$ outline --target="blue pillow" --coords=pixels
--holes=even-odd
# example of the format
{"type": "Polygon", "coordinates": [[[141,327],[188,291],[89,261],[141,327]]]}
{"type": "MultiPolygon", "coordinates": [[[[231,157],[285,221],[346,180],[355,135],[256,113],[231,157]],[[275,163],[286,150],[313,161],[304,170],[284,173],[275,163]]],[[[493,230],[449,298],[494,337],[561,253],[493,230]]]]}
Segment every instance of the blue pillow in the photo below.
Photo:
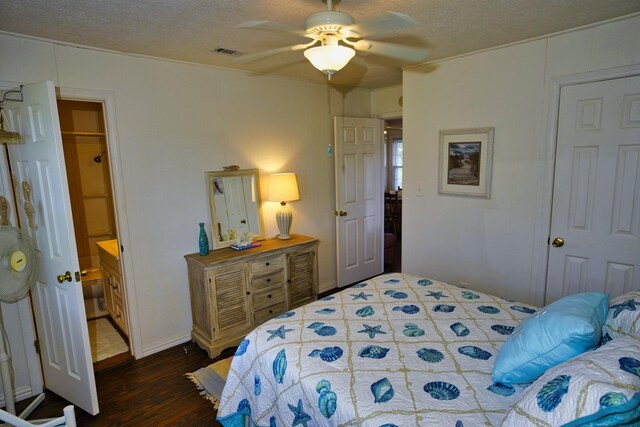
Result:
{"type": "Polygon", "coordinates": [[[609,298],[607,294],[595,292],[570,295],[553,302],[521,323],[500,349],[493,368],[493,381],[509,384],[528,383],[534,381],[548,369],[597,346],[601,340],[602,327],[608,310],[609,298]]]}

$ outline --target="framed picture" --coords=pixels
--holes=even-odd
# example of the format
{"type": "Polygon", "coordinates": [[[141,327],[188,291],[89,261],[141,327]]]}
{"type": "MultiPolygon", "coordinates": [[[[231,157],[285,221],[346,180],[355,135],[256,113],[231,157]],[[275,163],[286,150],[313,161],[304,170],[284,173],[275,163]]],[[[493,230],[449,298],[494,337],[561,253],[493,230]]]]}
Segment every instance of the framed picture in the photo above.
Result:
{"type": "Polygon", "coordinates": [[[485,198],[490,198],[492,158],[494,131],[493,127],[479,128],[444,130],[440,131],[439,172],[439,178],[438,193],[444,195],[467,196],[485,198]]]}

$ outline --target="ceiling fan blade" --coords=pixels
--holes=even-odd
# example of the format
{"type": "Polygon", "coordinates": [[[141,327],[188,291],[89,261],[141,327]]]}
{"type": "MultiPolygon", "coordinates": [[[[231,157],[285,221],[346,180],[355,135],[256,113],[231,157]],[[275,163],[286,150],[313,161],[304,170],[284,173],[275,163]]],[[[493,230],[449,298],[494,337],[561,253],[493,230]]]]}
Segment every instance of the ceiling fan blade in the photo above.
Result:
{"type": "Polygon", "coordinates": [[[309,46],[307,44],[296,44],[298,45],[287,46],[255,53],[239,56],[234,60],[241,63],[246,63],[258,60],[270,56],[289,51],[296,51],[301,50],[309,46]]]}
{"type": "Polygon", "coordinates": [[[428,56],[429,50],[425,48],[409,46],[405,45],[376,41],[361,40],[353,44],[353,45],[356,50],[362,52],[366,52],[378,55],[389,57],[414,63],[418,63],[424,61],[428,56]]]}
{"type": "Polygon", "coordinates": [[[401,13],[387,11],[381,15],[376,17],[348,27],[344,29],[350,34],[349,37],[356,37],[361,38],[373,34],[378,34],[386,32],[409,29],[419,24],[417,21],[409,16],[401,13]]]}
{"type": "Polygon", "coordinates": [[[304,36],[305,33],[302,30],[282,24],[274,22],[263,20],[255,20],[251,21],[247,21],[238,25],[237,28],[249,28],[272,31],[287,33],[300,36],[304,36]]]}

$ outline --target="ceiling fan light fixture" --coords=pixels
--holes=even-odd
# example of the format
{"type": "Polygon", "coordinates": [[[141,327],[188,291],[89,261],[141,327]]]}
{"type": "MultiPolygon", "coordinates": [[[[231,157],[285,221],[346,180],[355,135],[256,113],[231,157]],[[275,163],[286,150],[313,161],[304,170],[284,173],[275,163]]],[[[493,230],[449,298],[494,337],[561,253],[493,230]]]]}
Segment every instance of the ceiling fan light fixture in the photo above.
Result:
{"type": "Polygon", "coordinates": [[[330,80],[332,75],[347,65],[350,60],[354,57],[355,53],[354,49],[344,46],[338,45],[337,38],[329,36],[323,45],[308,49],[304,51],[304,55],[311,63],[314,67],[323,72],[324,72],[330,80]]]}

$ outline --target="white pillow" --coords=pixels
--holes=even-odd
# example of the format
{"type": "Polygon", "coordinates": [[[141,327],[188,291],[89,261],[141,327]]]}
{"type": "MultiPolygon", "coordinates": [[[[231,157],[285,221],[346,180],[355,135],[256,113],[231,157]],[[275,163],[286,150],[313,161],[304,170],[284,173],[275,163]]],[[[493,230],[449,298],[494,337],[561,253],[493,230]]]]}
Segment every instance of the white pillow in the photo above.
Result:
{"type": "Polygon", "coordinates": [[[624,336],[631,336],[640,340],[640,291],[633,291],[610,300],[609,309],[603,327],[603,343],[611,339],[624,336]]]}
{"type": "Polygon", "coordinates": [[[523,391],[506,415],[503,421],[502,426],[531,426],[550,425],[554,426],[607,425],[639,425],[640,421],[640,342],[630,337],[623,337],[611,341],[595,350],[584,353],[550,369],[523,391]]]}

